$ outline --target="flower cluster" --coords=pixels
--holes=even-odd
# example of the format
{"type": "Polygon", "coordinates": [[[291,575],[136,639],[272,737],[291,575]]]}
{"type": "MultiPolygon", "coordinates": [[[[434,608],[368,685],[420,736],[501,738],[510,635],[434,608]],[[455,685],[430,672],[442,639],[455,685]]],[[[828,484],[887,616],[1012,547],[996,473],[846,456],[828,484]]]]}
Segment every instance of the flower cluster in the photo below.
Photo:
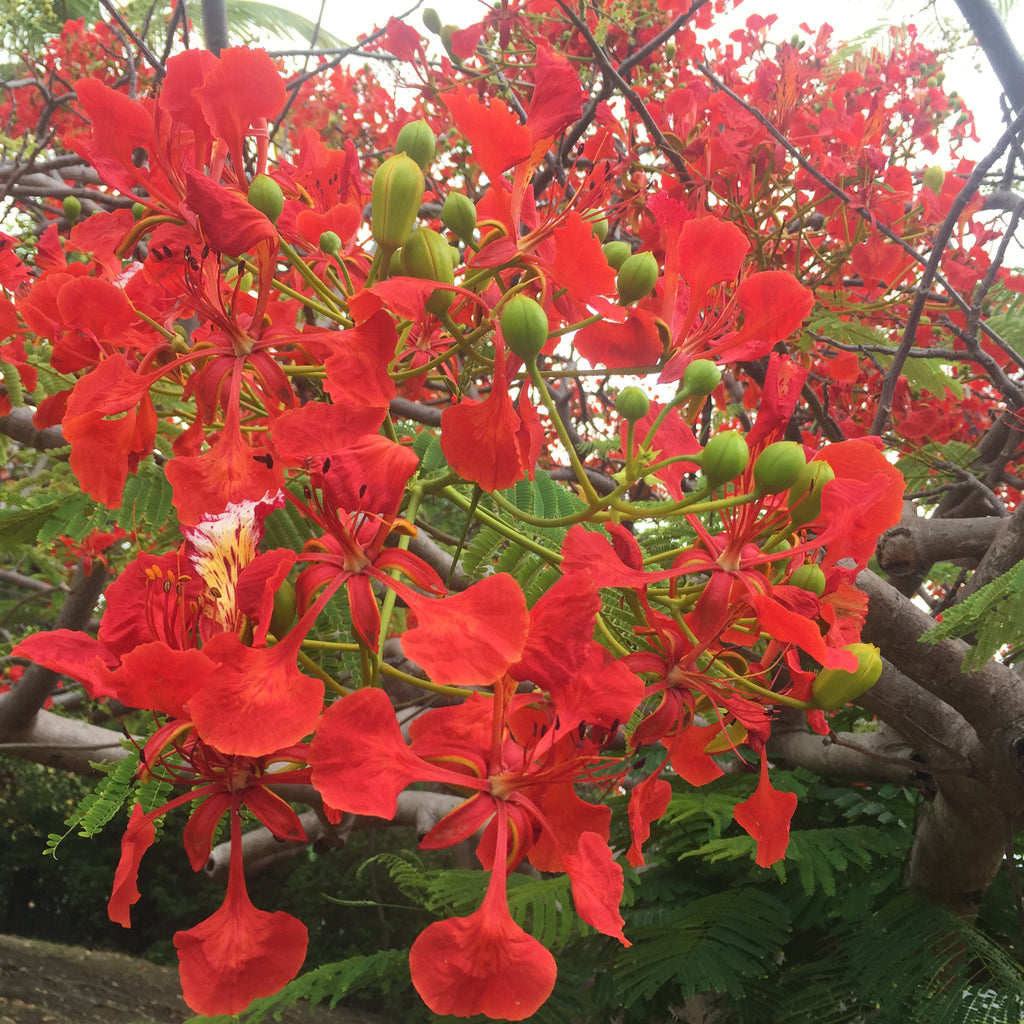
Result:
{"type": "MultiPolygon", "coordinates": [[[[186,855],[199,871],[227,814],[232,855],[224,904],[210,918],[175,936],[185,998],[198,1013],[234,1013],[292,980],[305,959],[307,929],[291,915],[254,908],[246,892],[240,843],[244,818],[289,842],[305,839],[300,819],[277,789],[303,787],[327,815],[394,817],[399,794],[413,783],[435,783],[463,800],[424,834],[425,849],[472,841],[491,884],[474,914],[430,924],[410,950],[412,982],[433,1012],[523,1020],[552,992],[554,957],[510,916],[507,875],[521,865],[568,875],[578,917],[627,946],[620,910],[624,868],[610,845],[609,793],[627,793],[633,867],[679,779],[698,787],[721,774],[723,757],[739,758],[759,781],[734,818],[755,840],[760,866],[784,857],[797,796],[773,788],[767,751],[777,709],[803,710],[813,730],[828,732],[824,673],[844,673],[849,697],[872,682],[872,656],[859,641],[866,603],[853,581],[901,510],[904,480],[869,437],[827,444],[794,413],[816,359],[791,344],[814,309],[818,253],[807,265],[785,239],[770,264],[757,218],[729,219],[730,204],[705,204],[671,167],[649,180],[627,156],[635,118],[589,102],[576,65],[530,21],[525,5],[507,4],[469,35],[527,33],[531,59],[493,89],[445,62],[445,90],[424,90],[420,119],[381,129],[386,158],[361,158],[351,138],[331,149],[315,110],[303,109],[289,137],[270,135],[289,98],[285,75],[265,52],[240,48],[171,56],[158,89],[140,99],[89,75],[76,82],[78,122],[65,139],[124,203],[43,237],[31,276],[0,240],[7,364],[33,371],[25,351],[44,344],[63,385],[38,404],[36,425],[61,425],[80,487],[101,505],[119,508],[129,476],[158,456],[178,518],[158,554],[138,553],[109,587],[98,636],[64,630],[25,638],[15,653],[77,679],[91,695],[152,713],[152,735],[140,738],[140,774],[173,787],[164,806],[132,808],[109,906],[110,919],[128,926],[140,862],[164,813],[187,808],[186,855]],[[588,410],[572,391],[579,358],[595,368],[659,384],[657,401],[635,388],[618,405],[588,410]],[[418,712],[403,733],[385,685],[395,678],[452,702],[418,712]],[[757,365],[757,408],[736,411],[721,375],[739,363],[757,365]],[[544,172],[559,137],[577,123],[589,129],[561,177],[544,172]],[[467,580],[458,563],[471,523],[497,540],[467,580]],[[439,504],[464,528],[462,542],[444,529],[419,530],[439,504]],[[608,428],[601,445],[585,446],[576,430],[589,415],[608,428]],[[637,752],[660,751],[653,773],[636,778],[637,752]],[[387,640],[397,638],[413,673],[386,659],[387,640]],[[324,649],[356,666],[343,678],[324,649]]],[[[680,158],[705,185],[777,159],[760,137],[751,151],[725,152],[739,131],[724,113],[715,150],[701,120],[721,99],[681,89],[659,114],[681,142],[680,158]]],[[[379,44],[414,62],[422,53],[417,33],[395,22],[379,44]]],[[[811,114],[792,105],[779,113],[803,125],[811,114]]],[[[764,196],[737,196],[735,206],[756,211],[764,196]]],[[[866,272],[881,255],[857,249],[866,272]]],[[[474,47],[453,37],[454,60],[474,47]]],[[[117,560],[105,540],[93,556],[117,560]]]]}

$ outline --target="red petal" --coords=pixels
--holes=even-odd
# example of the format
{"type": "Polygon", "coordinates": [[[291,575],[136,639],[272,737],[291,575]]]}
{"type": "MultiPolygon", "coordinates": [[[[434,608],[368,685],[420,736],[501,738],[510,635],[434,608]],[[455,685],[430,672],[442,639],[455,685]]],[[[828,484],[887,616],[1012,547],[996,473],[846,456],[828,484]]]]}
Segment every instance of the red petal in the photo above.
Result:
{"type": "Polygon", "coordinates": [[[474,161],[478,162],[495,189],[503,172],[529,157],[533,147],[531,133],[503,102],[493,101],[489,107],[482,104],[466,86],[444,94],[443,99],[451,112],[453,121],[470,144],[474,161]]]}
{"type": "Polygon", "coordinates": [[[177,456],[167,463],[166,474],[173,487],[175,505],[181,524],[185,526],[197,524],[205,512],[226,509],[230,504],[248,501],[259,502],[283,489],[280,471],[256,459],[266,457],[264,453],[249,446],[237,430],[227,429],[210,449],[199,456],[177,456]]]}
{"type": "Polygon", "coordinates": [[[678,238],[678,265],[691,290],[690,303],[701,303],[708,289],[714,284],[736,280],[751,245],[743,231],[731,222],[709,216],[688,221],[681,226],[678,238]]]}
{"type": "Polygon", "coordinates": [[[756,863],[762,867],[767,867],[784,857],[789,841],[790,825],[798,800],[795,793],[774,790],[768,778],[767,760],[762,755],[759,785],[752,796],[734,808],[734,818],[757,842],[756,863]]]}
{"type": "Polygon", "coordinates": [[[299,672],[295,660],[302,637],[297,626],[282,642],[271,648],[245,647],[234,633],[218,633],[203,647],[203,653],[217,664],[217,672],[189,699],[189,709],[201,739],[225,753],[247,756],[261,756],[297,742],[316,728],[323,702],[323,683],[299,672]]]}
{"type": "Polygon", "coordinates": [[[416,624],[402,635],[403,652],[426,671],[434,682],[446,685],[487,685],[498,679],[522,656],[529,626],[529,616],[522,590],[511,575],[499,573],[474,584],[462,593],[441,599],[426,599],[404,587],[399,592],[415,612],[416,624]]]}
{"type": "Polygon", "coordinates": [[[155,840],[155,830],[153,824],[145,815],[141,806],[137,803],[133,808],[129,824],[122,839],[120,860],[115,874],[112,892],[108,905],[109,920],[130,928],[130,908],[140,897],[137,882],[138,869],[142,857],[155,840]]]}
{"type": "Polygon", "coordinates": [[[552,51],[547,45],[539,44],[536,50],[536,64],[534,74],[534,90],[527,113],[527,126],[534,141],[550,138],[558,134],[581,116],[583,104],[583,93],[576,70],[565,55],[552,51]]]}
{"type": "Polygon", "coordinates": [[[203,1015],[236,1014],[245,1009],[253,999],[274,994],[297,975],[305,958],[308,941],[307,929],[299,920],[283,912],[270,913],[257,909],[251,902],[245,889],[240,859],[240,830],[233,822],[232,833],[233,846],[239,844],[238,862],[232,857],[231,872],[225,902],[212,916],[191,929],[176,933],[173,940],[180,960],[180,974],[184,999],[191,1009],[203,1015]]]}
{"type": "MultiPolygon", "coordinates": [[[[506,905],[506,887],[502,852],[499,860],[503,866],[493,872],[488,890],[480,909],[467,917],[432,923],[415,941],[410,951],[410,968],[414,986],[433,1013],[466,1017],[481,1013],[493,1019],[516,1021],[529,1017],[541,1007],[553,989],[557,973],[556,962],[548,950],[513,921],[506,905]]],[[[507,846],[507,824],[503,808],[499,814],[498,845],[503,852],[507,846]]]]}
{"type": "Polygon", "coordinates": [[[344,811],[390,819],[396,815],[398,794],[413,781],[427,780],[463,783],[465,778],[427,764],[409,750],[402,736],[391,702],[383,691],[378,689],[363,689],[346,696],[331,706],[323,716],[310,747],[309,762],[312,769],[312,782],[330,807],[344,811]]]}
{"type": "Polygon", "coordinates": [[[629,795],[628,817],[632,839],[632,843],[627,854],[627,861],[634,867],[642,866],[645,862],[642,853],[642,846],[649,837],[651,822],[661,817],[667,809],[672,795],[671,785],[667,781],[656,776],[651,776],[638,784],[629,795]]]}
{"type": "MultiPolygon", "coordinates": [[[[584,220],[576,211],[569,211],[563,223],[552,232],[555,251],[551,272],[558,285],[565,287],[570,296],[583,303],[590,302],[594,296],[614,294],[616,276],[603,253],[600,241],[593,231],[593,224],[584,220]]],[[[657,356],[662,351],[659,342],[657,356]]]]}
{"type": "Polygon", "coordinates": [[[729,360],[755,358],[768,352],[774,344],[784,339],[801,327],[814,305],[814,294],[786,270],[772,270],[753,274],[741,283],[736,291],[736,301],[744,316],[743,326],[737,335],[727,341],[723,347],[729,360]]]}
{"type": "Polygon", "coordinates": [[[277,238],[277,229],[266,216],[249,203],[247,197],[237,190],[223,186],[191,168],[187,168],[185,201],[189,210],[196,215],[200,234],[215,252],[236,257],[253,250],[260,241],[277,238]]]}
{"type": "Polygon", "coordinates": [[[226,141],[238,174],[243,173],[243,140],[251,126],[261,118],[271,119],[280,112],[288,97],[284,82],[273,61],[265,51],[240,46],[221,50],[218,62],[193,93],[213,133],[226,141]]]}
{"type": "Polygon", "coordinates": [[[645,311],[635,310],[623,324],[602,321],[586,326],[575,334],[573,343],[578,353],[593,366],[614,369],[654,365],[662,355],[663,345],[656,326],[655,318],[645,311]]]}
{"type": "Polygon", "coordinates": [[[623,874],[621,866],[615,862],[605,839],[591,831],[580,835],[578,846],[574,853],[564,855],[564,861],[572,882],[573,899],[579,916],[598,931],[618,939],[625,947],[632,944],[625,939],[622,929],[624,924],[619,908],[623,892],[623,874]]]}
{"type": "Polygon", "coordinates": [[[516,679],[532,681],[547,691],[564,681],[566,670],[574,672],[584,665],[593,646],[596,616],[601,608],[601,598],[596,586],[587,574],[574,572],[563,576],[541,596],[530,611],[529,635],[520,661],[511,667],[510,672],[516,679]],[[555,650],[559,651],[558,659],[552,659],[551,654],[555,650]]]}

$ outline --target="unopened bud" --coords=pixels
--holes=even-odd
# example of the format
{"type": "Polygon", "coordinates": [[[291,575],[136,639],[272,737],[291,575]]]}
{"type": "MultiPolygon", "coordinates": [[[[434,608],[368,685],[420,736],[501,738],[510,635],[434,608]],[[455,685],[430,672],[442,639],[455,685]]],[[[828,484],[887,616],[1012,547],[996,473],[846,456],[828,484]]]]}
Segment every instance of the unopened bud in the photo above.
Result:
{"type": "Polygon", "coordinates": [[[80,200],[74,195],[70,194],[64,197],[62,206],[64,214],[70,225],[74,225],[77,221],[81,214],[82,209],[80,200]]]}
{"type": "Polygon", "coordinates": [[[392,252],[402,245],[409,234],[418,214],[425,188],[423,172],[417,163],[405,153],[398,153],[383,162],[373,177],[371,196],[371,228],[374,239],[382,249],[392,252]]]}
{"type": "Polygon", "coordinates": [[[528,363],[535,359],[542,350],[547,340],[548,332],[548,319],[543,307],[532,298],[522,295],[515,295],[506,303],[500,314],[500,323],[502,335],[508,348],[528,363]]]}
{"type": "Polygon", "coordinates": [[[615,410],[621,417],[629,422],[634,423],[638,421],[648,414],[650,407],[650,401],[646,393],[638,387],[632,386],[627,386],[620,391],[615,402],[615,410]]]}
{"type": "Polygon", "coordinates": [[[832,467],[823,461],[813,461],[807,463],[794,484],[790,487],[788,501],[791,523],[794,529],[798,528],[811,522],[819,516],[821,509],[822,488],[836,476],[832,467]]]}
{"type": "Polygon", "coordinates": [[[850,671],[839,669],[822,669],[812,682],[812,702],[821,710],[835,710],[854,700],[875,684],[881,676],[883,664],[879,649],[872,644],[856,643],[845,646],[845,650],[855,654],[858,661],[857,669],[850,671]]]}
{"type": "Polygon", "coordinates": [[[768,445],[757,458],[754,465],[754,482],[761,492],[767,494],[776,494],[788,490],[796,483],[807,464],[802,446],[794,441],[780,441],[768,445]]]}
{"type": "Polygon", "coordinates": [[[434,158],[436,147],[436,138],[429,124],[425,120],[420,119],[408,123],[402,127],[397,136],[395,148],[396,153],[405,153],[417,163],[422,170],[426,170],[434,158]]]}
{"type": "Polygon", "coordinates": [[[470,199],[462,193],[450,192],[446,198],[442,207],[441,216],[443,224],[459,238],[467,242],[471,240],[476,227],[477,219],[476,207],[470,199]]]}
{"type": "Polygon", "coordinates": [[[267,175],[260,174],[256,176],[250,184],[248,190],[248,202],[256,209],[263,213],[272,223],[276,223],[283,210],[284,199],[282,190],[279,184],[267,175]]]}
{"type": "Polygon", "coordinates": [[[613,269],[618,270],[622,265],[632,254],[632,248],[629,243],[621,240],[608,242],[603,245],[602,250],[609,265],[613,269]]]}
{"type": "Polygon", "coordinates": [[[710,489],[714,490],[723,484],[738,477],[746,467],[749,461],[749,450],[745,437],[737,431],[731,430],[721,432],[711,437],[704,447],[701,462],[702,471],[710,489]]]}
{"type": "Polygon", "coordinates": [[[628,305],[647,295],[655,286],[658,276],[658,263],[652,252],[640,252],[629,256],[619,268],[616,281],[620,304],[628,305]]]}

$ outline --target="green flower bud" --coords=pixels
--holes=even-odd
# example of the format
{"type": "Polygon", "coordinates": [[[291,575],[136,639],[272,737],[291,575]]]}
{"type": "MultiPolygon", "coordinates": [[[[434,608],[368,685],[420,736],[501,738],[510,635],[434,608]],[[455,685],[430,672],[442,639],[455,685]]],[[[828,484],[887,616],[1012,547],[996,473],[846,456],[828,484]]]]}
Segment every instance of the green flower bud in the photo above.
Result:
{"type": "Polygon", "coordinates": [[[502,335],[508,348],[528,363],[537,358],[547,340],[548,332],[548,320],[542,306],[533,299],[523,295],[515,295],[507,302],[500,313],[500,323],[502,335]]]}
{"type": "MultiPolygon", "coordinates": [[[[402,273],[408,276],[450,285],[454,283],[454,269],[450,253],[452,249],[439,233],[429,228],[418,228],[411,233],[402,248],[400,262],[402,273]]],[[[446,289],[437,292],[428,299],[426,307],[432,313],[439,314],[448,309],[454,298],[454,294],[446,289]]]]}
{"type": "Polygon", "coordinates": [[[467,242],[472,240],[477,221],[477,213],[476,208],[472,201],[462,193],[450,192],[446,198],[442,207],[441,219],[445,226],[459,238],[467,242]]]}
{"type": "Polygon", "coordinates": [[[856,643],[845,646],[845,650],[853,652],[858,659],[858,667],[853,672],[839,669],[824,669],[819,672],[812,683],[812,702],[821,710],[835,710],[856,699],[877,682],[882,672],[883,664],[879,649],[872,644],[856,643]]]}
{"type": "Polygon", "coordinates": [[[615,410],[621,417],[629,422],[634,423],[640,420],[649,413],[650,401],[646,393],[640,388],[633,386],[627,386],[620,391],[615,402],[615,410]]]}
{"type": "Polygon", "coordinates": [[[621,240],[609,242],[604,244],[602,250],[609,265],[614,269],[618,270],[622,265],[632,254],[632,248],[629,243],[621,240]]]}
{"type": "Polygon", "coordinates": [[[131,208],[132,218],[136,222],[142,219],[147,214],[147,207],[142,202],[134,202],[131,208]]]}
{"type": "Polygon", "coordinates": [[[425,187],[423,172],[417,163],[405,153],[398,153],[384,161],[374,175],[371,192],[371,229],[374,239],[381,248],[392,253],[404,243],[411,230],[419,211],[425,187]]]}
{"type": "Polygon", "coordinates": [[[818,596],[823,595],[826,585],[826,578],[824,572],[816,563],[805,563],[797,568],[790,576],[786,582],[791,585],[813,593],[818,596]]]}
{"type": "Polygon", "coordinates": [[[190,351],[191,346],[189,334],[186,328],[180,324],[176,324],[173,328],[173,332],[175,336],[171,342],[171,350],[177,357],[186,354],[190,351]]]}
{"type": "Polygon", "coordinates": [[[80,200],[76,196],[69,194],[63,198],[63,212],[70,225],[74,225],[81,215],[82,209],[80,200]]]}
{"type": "Polygon", "coordinates": [[[288,632],[295,618],[297,605],[294,587],[286,578],[281,584],[274,596],[273,609],[268,628],[269,633],[279,640],[288,632]]]}
{"type": "Polygon", "coordinates": [[[706,359],[695,359],[687,365],[680,382],[680,388],[673,400],[675,404],[696,396],[705,396],[711,394],[720,383],[722,375],[721,371],[713,361],[706,359]]]}
{"type": "Polygon", "coordinates": [[[738,477],[746,467],[749,461],[749,450],[745,437],[737,431],[731,430],[721,432],[711,437],[704,447],[701,463],[704,476],[710,489],[714,490],[723,484],[738,477]]]}
{"type": "Polygon", "coordinates": [[[923,185],[932,191],[937,194],[941,193],[945,178],[946,173],[943,167],[939,165],[931,165],[925,171],[923,177],[923,185]]]}
{"type": "Polygon", "coordinates": [[[422,15],[422,20],[425,27],[428,31],[434,34],[439,34],[441,30],[442,24],[439,16],[436,10],[432,8],[425,8],[422,15]]]}
{"type": "Polygon", "coordinates": [[[272,223],[276,223],[283,209],[284,199],[282,190],[279,184],[267,175],[260,174],[256,176],[250,184],[248,190],[248,200],[251,205],[265,215],[272,223]]]}
{"type": "Polygon", "coordinates": [[[597,237],[600,242],[604,242],[609,231],[609,224],[606,218],[601,217],[592,219],[586,218],[592,222],[592,233],[597,237]]]}
{"type": "Polygon", "coordinates": [[[321,234],[319,241],[319,247],[322,252],[330,256],[336,255],[340,251],[342,243],[340,238],[334,231],[326,231],[321,234]]]}
{"type": "Polygon", "coordinates": [[[754,481],[759,490],[766,494],[776,494],[789,489],[796,483],[807,464],[802,446],[794,441],[780,441],[768,445],[757,458],[754,465],[754,481]]]}
{"type": "Polygon", "coordinates": [[[619,267],[616,281],[620,304],[627,305],[638,300],[648,294],[655,286],[658,276],[658,266],[657,261],[652,252],[640,252],[629,256],[619,267]]]}
{"type": "Polygon", "coordinates": [[[417,163],[422,170],[426,170],[434,158],[436,147],[436,138],[428,123],[421,119],[405,124],[398,134],[395,147],[396,153],[405,153],[417,163]]]}
{"type": "Polygon", "coordinates": [[[807,463],[794,484],[790,487],[788,501],[791,522],[794,530],[815,520],[820,513],[822,488],[836,476],[828,464],[822,461],[813,461],[807,463]]]}

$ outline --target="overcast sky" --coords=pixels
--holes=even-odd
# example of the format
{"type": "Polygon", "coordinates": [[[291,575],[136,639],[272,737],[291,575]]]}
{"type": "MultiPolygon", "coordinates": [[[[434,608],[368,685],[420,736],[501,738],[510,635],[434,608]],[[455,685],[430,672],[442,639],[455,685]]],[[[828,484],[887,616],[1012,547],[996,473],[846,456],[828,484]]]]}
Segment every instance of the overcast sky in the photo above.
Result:
{"type": "MultiPolygon", "coordinates": [[[[939,38],[933,29],[933,7],[943,16],[963,23],[954,0],[936,0],[934,6],[926,0],[857,0],[853,3],[824,3],[820,0],[743,0],[736,10],[717,20],[715,34],[723,34],[740,25],[752,14],[775,14],[780,17],[772,33],[780,38],[790,37],[804,22],[814,31],[826,20],[835,30],[834,42],[860,38],[870,31],[891,24],[916,24],[922,33],[928,33],[929,44],[937,47],[939,38]]],[[[985,61],[972,49],[964,48],[947,63],[946,89],[957,90],[975,114],[983,142],[994,142],[1000,130],[998,84],[986,67],[978,68],[985,61]]],[[[422,7],[410,14],[415,0],[381,0],[375,5],[353,3],[348,0],[324,0],[323,26],[346,41],[386,22],[389,15],[402,17],[417,28],[422,26],[422,7]]],[[[464,26],[479,21],[486,6],[478,0],[425,0],[423,6],[434,6],[443,22],[464,26]]],[[[1009,23],[1012,38],[1024,41],[1024,4],[1019,4],[1009,23]]],[[[314,19],[320,9],[320,0],[293,0],[293,7],[314,19]]]]}

